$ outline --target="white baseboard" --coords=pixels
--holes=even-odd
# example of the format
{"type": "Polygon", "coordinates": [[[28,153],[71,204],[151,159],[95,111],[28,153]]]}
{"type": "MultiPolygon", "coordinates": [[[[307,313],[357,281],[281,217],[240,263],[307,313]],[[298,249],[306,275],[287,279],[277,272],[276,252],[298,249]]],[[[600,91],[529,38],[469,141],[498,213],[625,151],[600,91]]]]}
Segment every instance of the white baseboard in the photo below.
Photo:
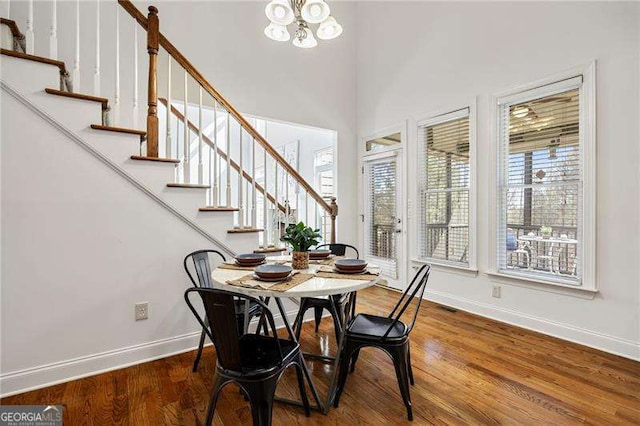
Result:
{"type": "MultiPolygon", "coordinates": [[[[7,373],[0,374],[0,397],[5,397],[111,371],[179,354],[197,349],[201,331],[191,333],[104,352],[63,361],[7,373]]],[[[284,326],[280,314],[274,313],[275,325],[279,328],[284,326]]],[[[290,322],[294,320],[297,310],[286,312],[290,322]]],[[[312,309],[305,316],[305,322],[313,318],[312,309]]],[[[255,318],[251,323],[257,322],[255,318]]]]}
{"type": "Polygon", "coordinates": [[[640,343],[584,329],[567,324],[552,321],[542,318],[478,302],[441,292],[427,289],[425,293],[425,299],[444,305],[449,306],[485,317],[548,335],[635,360],[640,361],[640,343]]]}

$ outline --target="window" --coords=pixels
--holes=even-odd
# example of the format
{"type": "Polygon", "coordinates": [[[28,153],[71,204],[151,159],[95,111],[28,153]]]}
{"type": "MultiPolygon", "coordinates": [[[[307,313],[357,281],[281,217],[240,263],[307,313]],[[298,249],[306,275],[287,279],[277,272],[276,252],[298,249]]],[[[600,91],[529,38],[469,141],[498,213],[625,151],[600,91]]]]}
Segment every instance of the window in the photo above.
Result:
{"type": "Polygon", "coordinates": [[[585,204],[585,168],[592,151],[586,142],[593,129],[591,109],[587,104],[583,76],[579,75],[528,90],[498,98],[498,188],[497,267],[499,272],[552,283],[577,286],[582,285],[584,272],[585,237],[591,234],[591,229],[585,228],[585,209],[590,210],[585,204]]]}
{"type": "Polygon", "coordinates": [[[420,258],[433,263],[447,264],[469,268],[474,268],[473,260],[471,219],[472,213],[470,198],[472,187],[471,183],[473,162],[471,157],[473,152],[470,124],[470,107],[460,110],[430,118],[418,123],[418,135],[421,152],[419,165],[420,179],[420,217],[421,223],[418,247],[420,258]]]}
{"type": "Polygon", "coordinates": [[[389,135],[368,140],[365,145],[365,150],[368,152],[382,151],[384,150],[397,148],[401,145],[402,141],[402,137],[401,132],[397,132],[389,135]]]}
{"type": "MultiPolygon", "coordinates": [[[[325,200],[329,201],[334,195],[333,164],[333,160],[334,153],[333,148],[326,148],[314,152],[314,170],[316,190],[325,200]]],[[[317,212],[320,216],[321,232],[323,241],[330,241],[330,217],[325,211],[317,212]]]]}

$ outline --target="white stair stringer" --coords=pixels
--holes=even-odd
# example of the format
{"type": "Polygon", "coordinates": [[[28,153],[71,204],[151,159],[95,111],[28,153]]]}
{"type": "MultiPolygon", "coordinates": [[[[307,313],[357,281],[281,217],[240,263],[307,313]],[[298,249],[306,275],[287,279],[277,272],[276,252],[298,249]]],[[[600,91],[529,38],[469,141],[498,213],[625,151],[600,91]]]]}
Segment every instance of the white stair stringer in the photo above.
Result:
{"type": "MultiPolygon", "coordinates": [[[[122,167],[110,159],[78,135],[66,127],[3,80],[0,80],[0,84],[4,93],[10,95],[62,133],[86,150],[134,186],[207,239],[227,256],[232,256],[239,251],[247,251],[257,246],[257,236],[252,234],[254,238],[235,238],[239,235],[227,235],[228,224],[231,213],[220,213],[224,218],[213,218],[206,229],[193,220],[192,215],[186,215],[181,211],[182,209],[172,205],[156,192],[152,190],[122,167]]],[[[154,163],[149,166],[163,168],[167,167],[167,163],[154,163]]],[[[203,193],[203,206],[205,201],[203,193]]],[[[198,222],[208,222],[199,220],[198,222]]]]}

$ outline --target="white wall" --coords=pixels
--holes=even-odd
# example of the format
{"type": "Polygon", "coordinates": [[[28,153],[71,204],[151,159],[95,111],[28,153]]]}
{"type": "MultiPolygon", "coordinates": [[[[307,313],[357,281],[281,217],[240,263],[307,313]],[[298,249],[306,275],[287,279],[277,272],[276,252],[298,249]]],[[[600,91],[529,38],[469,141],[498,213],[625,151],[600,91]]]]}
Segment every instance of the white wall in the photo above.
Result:
{"type": "MultiPolygon", "coordinates": [[[[477,96],[478,192],[478,276],[439,269],[435,271],[429,284],[430,298],[468,310],[640,359],[640,273],[638,260],[640,256],[639,198],[636,190],[623,194],[624,188],[634,188],[640,180],[638,164],[639,146],[638,118],[639,112],[639,5],[630,3],[499,3],[358,2],[357,67],[357,98],[358,136],[361,137],[409,118],[409,176],[415,176],[416,140],[415,121],[432,112],[443,112],[468,105],[469,99],[477,96]],[[508,283],[502,285],[502,299],[491,298],[491,285],[495,282],[486,273],[490,266],[489,220],[495,206],[487,186],[491,151],[489,99],[492,93],[549,76],[597,59],[597,282],[600,292],[591,300],[508,283]],[[372,23],[384,23],[384,32],[372,23]]],[[[409,178],[409,195],[415,199],[415,179],[409,178]]],[[[417,223],[409,224],[409,235],[415,235],[417,223]]],[[[415,253],[415,240],[410,238],[410,253],[415,253]]]]}

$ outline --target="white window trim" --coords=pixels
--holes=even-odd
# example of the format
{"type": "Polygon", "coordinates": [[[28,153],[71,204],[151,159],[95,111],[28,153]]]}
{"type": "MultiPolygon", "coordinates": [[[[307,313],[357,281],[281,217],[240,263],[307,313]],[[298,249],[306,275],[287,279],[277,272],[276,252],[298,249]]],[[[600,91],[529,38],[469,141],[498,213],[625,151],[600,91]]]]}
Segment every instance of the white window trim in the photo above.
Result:
{"type": "MultiPolygon", "coordinates": [[[[420,162],[424,153],[421,145],[419,128],[425,126],[468,116],[469,120],[470,171],[469,188],[469,243],[468,266],[461,265],[460,263],[421,257],[420,238],[415,239],[413,250],[415,254],[413,260],[419,262],[425,262],[446,268],[460,269],[472,272],[477,272],[477,169],[477,124],[476,120],[477,100],[474,96],[465,105],[434,112],[416,120],[416,145],[418,149],[416,157],[416,172],[420,173],[420,162]]],[[[416,213],[415,217],[418,222],[422,213],[418,201],[415,205],[416,213]]],[[[420,201],[420,186],[416,185],[415,199],[420,201]]],[[[421,227],[420,223],[416,222],[417,227],[421,227]]]]}
{"type": "MultiPolygon", "coordinates": [[[[497,214],[490,214],[490,231],[489,246],[491,263],[489,274],[516,281],[522,281],[523,277],[499,270],[497,232],[499,224],[500,204],[498,197],[498,170],[499,164],[498,155],[500,143],[499,136],[500,121],[498,112],[500,105],[526,91],[536,90],[532,95],[538,97],[553,89],[555,85],[563,81],[582,76],[580,108],[580,126],[583,190],[582,223],[582,255],[579,259],[582,275],[579,285],[571,285],[572,288],[589,292],[597,292],[596,269],[596,60],[587,64],[572,68],[538,81],[533,82],[496,93],[492,96],[490,108],[492,116],[491,136],[492,144],[490,160],[490,199],[497,214]]],[[[546,286],[553,285],[563,287],[568,285],[560,280],[538,278],[527,275],[526,282],[546,286]]]]}

